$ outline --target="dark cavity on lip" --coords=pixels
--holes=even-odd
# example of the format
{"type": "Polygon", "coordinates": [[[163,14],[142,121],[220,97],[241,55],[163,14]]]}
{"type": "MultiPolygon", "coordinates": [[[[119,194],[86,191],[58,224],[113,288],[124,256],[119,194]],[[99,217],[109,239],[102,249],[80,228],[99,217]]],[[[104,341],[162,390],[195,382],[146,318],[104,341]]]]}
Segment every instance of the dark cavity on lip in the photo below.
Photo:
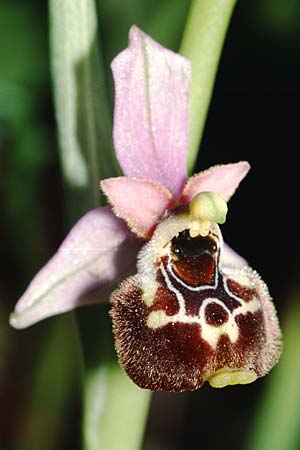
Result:
{"type": "Polygon", "coordinates": [[[184,230],[171,240],[171,245],[172,253],[175,257],[172,261],[173,268],[178,277],[190,286],[213,285],[215,281],[216,259],[217,245],[214,239],[208,236],[204,237],[200,236],[194,237],[190,236],[189,230],[184,230]]]}
{"type": "Polygon", "coordinates": [[[180,258],[201,256],[205,253],[209,253],[211,255],[215,254],[217,250],[217,245],[215,241],[210,237],[206,236],[206,237],[199,236],[195,237],[190,236],[189,230],[184,230],[178,234],[178,236],[174,237],[171,242],[173,254],[180,258]]]}

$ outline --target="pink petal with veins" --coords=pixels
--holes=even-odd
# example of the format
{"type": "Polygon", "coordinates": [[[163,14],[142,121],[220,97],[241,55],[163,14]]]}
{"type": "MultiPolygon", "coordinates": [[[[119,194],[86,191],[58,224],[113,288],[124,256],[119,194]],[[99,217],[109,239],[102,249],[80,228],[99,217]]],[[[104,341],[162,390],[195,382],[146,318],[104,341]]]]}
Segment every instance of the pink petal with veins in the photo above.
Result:
{"type": "Polygon", "coordinates": [[[249,171],[250,167],[248,162],[243,161],[243,162],[214,166],[207,170],[195,175],[188,180],[184,188],[180,202],[184,204],[189,203],[195,195],[196,195],[200,192],[207,191],[211,191],[216,193],[223,197],[224,200],[228,201],[232,195],[233,195],[239,184],[249,171]]]}
{"type": "Polygon", "coordinates": [[[128,224],[131,230],[141,237],[149,237],[153,229],[165,212],[167,210],[174,206],[175,201],[170,191],[166,188],[158,183],[152,181],[135,178],[125,177],[109,178],[100,182],[101,187],[113,207],[116,214],[124,219],[128,224]]]}
{"type": "Polygon", "coordinates": [[[140,248],[140,243],[128,229],[123,221],[115,217],[109,206],[92,210],[82,217],[72,229],[56,253],[50,260],[36,275],[25,292],[16,305],[15,312],[11,315],[10,324],[16,328],[25,328],[47,317],[71,310],[77,307],[93,303],[107,301],[109,295],[117,286],[122,278],[130,273],[134,273],[137,253],[140,248]]]}
{"type": "Polygon", "coordinates": [[[189,91],[191,76],[191,63],[181,56],[163,47],[134,26],[130,29],[129,40],[129,47],[117,56],[112,64],[115,86],[114,141],[117,158],[124,174],[128,176],[152,180],[165,185],[178,198],[186,180],[186,168],[188,137],[189,91]]]}

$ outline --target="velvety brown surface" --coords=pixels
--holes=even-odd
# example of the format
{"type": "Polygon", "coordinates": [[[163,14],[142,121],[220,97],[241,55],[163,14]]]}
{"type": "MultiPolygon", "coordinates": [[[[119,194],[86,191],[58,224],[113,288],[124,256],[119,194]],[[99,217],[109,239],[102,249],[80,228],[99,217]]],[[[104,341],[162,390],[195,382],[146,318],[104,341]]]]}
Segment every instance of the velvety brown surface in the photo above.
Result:
{"type": "Polygon", "coordinates": [[[165,311],[167,315],[173,315],[179,312],[179,306],[178,301],[176,295],[167,288],[166,283],[162,274],[158,268],[157,273],[157,281],[159,285],[155,295],[153,305],[149,308],[149,312],[156,310],[161,310],[165,311]]]}
{"type": "Polygon", "coordinates": [[[245,301],[247,302],[251,301],[254,295],[255,295],[255,291],[256,290],[242,286],[237,282],[231,279],[229,279],[227,283],[229,288],[232,293],[241,298],[245,301]]]}
{"type": "Polygon", "coordinates": [[[212,302],[206,306],[205,313],[205,319],[208,324],[218,327],[228,321],[229,316],[225,309],[220,305],[214,302],[212,302]]]}
{"type": "MultiPolygon", "coordinates": [[[[201,387],[204,381],[216,371],[225,367],[249,369],[255,370],[257,374],[261,376],[260,363],[261,351],[266,342],[263,317],[260,311],[253,314],[248,313],[244,316],[240,315],[236,320],[239,326],[240,335],[236,343],[232,343],[227,335],[221,335],[215,350],[206,341],[201,338],[201,327],[197,324],[171,323],[161,328],[151,329],[147,325],[148,310],[141,297],[142,291],[139,282],[139,276],[129,278],[124,282],[119,290],[115,292],[112,299],[113,303],[111,313],[113,320],[113,329],[116,340],[116,347],[120,363],[134,382],[143,388],[162,391],[174,391],[193,390],[201,387]]],[[[214,314],[219,314],[219,321],[226,318],[217,307],[214,314]]],[[[214,313],[211,309],[210,316],[214,313]]]]}

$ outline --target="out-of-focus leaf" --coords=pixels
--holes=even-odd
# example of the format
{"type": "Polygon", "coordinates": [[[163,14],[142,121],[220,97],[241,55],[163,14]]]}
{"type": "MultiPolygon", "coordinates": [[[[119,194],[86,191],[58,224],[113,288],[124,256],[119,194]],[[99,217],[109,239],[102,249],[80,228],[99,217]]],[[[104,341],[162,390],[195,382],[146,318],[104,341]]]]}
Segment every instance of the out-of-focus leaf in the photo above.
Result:
{"type": "Polygon", "coordinates": [[[29,86],[48,78],[47,59],[47,35],[45,32],[46,16],[43,17],[43,10],[38,7],[34,7],[32,3],[13,2],[9,0],[2,0],[0,7],[0,27],[1,31],[0,50],[0,55],[1,61],[6,63],[1,64],[0,80],[8,80],[14,83],[20,83],[29,86]]]}
{"type": "Polygon", "coordinates": [[[249,10],[249,17],[256,18],[255,23],[256,28],[266,37],[266,34],[275,36],[281,40],[284,39],[290,39],[292,44],[298,42],[299,44],[300,26],[300,2],[296,0],[288,0],[283,2],[280,0],[257,0],[253,2],[252,1],[249,10]]]}
{"type": "Polygon", "coordinates": [[[178,49],[183,31],[191,0],[156,0],[153,10],[153,14],[149,15],[145,10],[145,26],[144,31],[145,31],[163,45],[176,51],[178,51],[178,49]]]}
{"type": "MultiPolygon", "coordinates": [[[[15,83],[10,80],[3,79],[0,73],[0,118],[8,124],[8,125],[12,125],[17,127],[21,127],[24,120],[28,121],[27,120],[32,117],[33,110],[35,105],[35,99],[32,98],[32,94],[29,89],[24,87],[17,83],[15,83]]],[[[1,53],[0,56],[1,59],[1,53]]]]}
{"type": "Polygon", "coordinates": [[[97,189],[99,179],[115,175],[116,171],[113,161],[113,153],[110,111],[108,107],[100,52],[97,16],[93,0],[50,0],[51,49],[52,71],[56,114],[63,172],[68,185],[85,194],[85,201],[77,202],[77,214],[80,203],[84,204],[85,211],[99,204],[100,194],[97,189]]]}
{"type": "Polygon", "coordinates": [[[30,382],[26,395],[27,401],[21,410],[20,425],[19,433],[14,438],[14,448],[21,450],[49,450],[65,448],[63,444],[67,433],[73,434],[74,424],[71,419],[66,420],[68,410],[74,406],[74,400],[80,389],[81,354],[77,331],[73,316],[62,316],[55,319],[52,329],[44,338],[35,368],[29,378],[30,382]]]}
{"type": "Polygon", "coordinates": [[[300,357],[299,349],[300,347],[300,325],[299,302],[299,289],[291,295],[290,300],[286,304],[287,311],[283,323],[283,337],[284,345],[282,357],[278,365],[266,381],[268,383],[264,392],[247,439],[246,450],[295,450],[299,448],[300,436],[300,357]]]}
{"type": "Polygon", "coordinates": [[[45,88],[49,80],[48,49],[46,22],[46,9],[37,4],[16,1],[3,0],[0,5],[0,25],[1,29],[0,52],[1,67],[0,76],[0,150],[1,190],[3,195],[2,218],[2,225],[5,236],[2,252],[4,261],[10,254],[14,257],[13,270],[25,278],[27,272],[40,261],[40,255],[47,252],[47,244],[46,233],[40,222],[44,211],[41,205],[41,172],[49,163],[49,149],[51,141],[48,125],[44,114],[47,109],[48,92],[45,88]]]}
{"type": "Polygon", "coordinates": [[[106,60],[110,61],[127,43],[128,30],[132,25],[136,25],[164,46],[177,51],[185,21],[189,5],[191,0],[153,0],[149,1],[133,0],[97,0],[99,15],[101,20],[105,38],[105,54],[106,60]],[[118,33],[114,32],[118,29],[118,33]]]}

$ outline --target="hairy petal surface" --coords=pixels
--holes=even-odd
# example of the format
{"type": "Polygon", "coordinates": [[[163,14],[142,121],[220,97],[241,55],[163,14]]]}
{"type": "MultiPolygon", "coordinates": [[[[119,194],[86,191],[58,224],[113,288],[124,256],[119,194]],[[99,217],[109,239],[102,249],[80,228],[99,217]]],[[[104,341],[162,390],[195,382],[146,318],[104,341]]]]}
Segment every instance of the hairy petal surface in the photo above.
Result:
{"type": "Polygon", "coordinates": [[[186,180],[186,169],[188,137],[189,90],[191,77],[191,63],[181,56],[161,46],[134,26],[130,29],[129,40],[129,47],[117,56],[112,63],[115,87],[114,140],[117,157],[124,174],[128,176],[152,180],[165,185],[178,198],[186,180]]]}
{"type": "Polygon", "coordinates": [[[135,178],[125,177],[119,177],[103,180],[100,184],[102,189],[108,198],[116,214],[126,220],[131,230],[141,237],[149,237],[155,226],[166,211],[174,206],[175,201],[170,191],[160,184],[152,181],[135,178]]]}
{"type": "Polygon", "coordinates": [[[125,223],[114,215],[109,207],[95,208],[86,214],[77,222],[61,245],[57,252],[42,269],[38,272],[17,304],[15,310],[10,319],[10,324],[16,328],[25,328],[47,317],[73,309],[79,306],[106,301],[110,293],[118,284],[123,277],[135,271],[136,256],[141,244],[128,229],[125,223]]]}
{"type": "Polygon", "coordinates": [[[245,161],[241,162],[214,166],[200,173],[195,175],[188,180],[184,188],[181,199],[181,203],[189,203],[195,195],[196,195],[200,192],[207,191],[211,191],[220,195],[224,200],[228,201],[239,185],[239,184],[249,171],[250,167],[249,163],[245,161]]]}

